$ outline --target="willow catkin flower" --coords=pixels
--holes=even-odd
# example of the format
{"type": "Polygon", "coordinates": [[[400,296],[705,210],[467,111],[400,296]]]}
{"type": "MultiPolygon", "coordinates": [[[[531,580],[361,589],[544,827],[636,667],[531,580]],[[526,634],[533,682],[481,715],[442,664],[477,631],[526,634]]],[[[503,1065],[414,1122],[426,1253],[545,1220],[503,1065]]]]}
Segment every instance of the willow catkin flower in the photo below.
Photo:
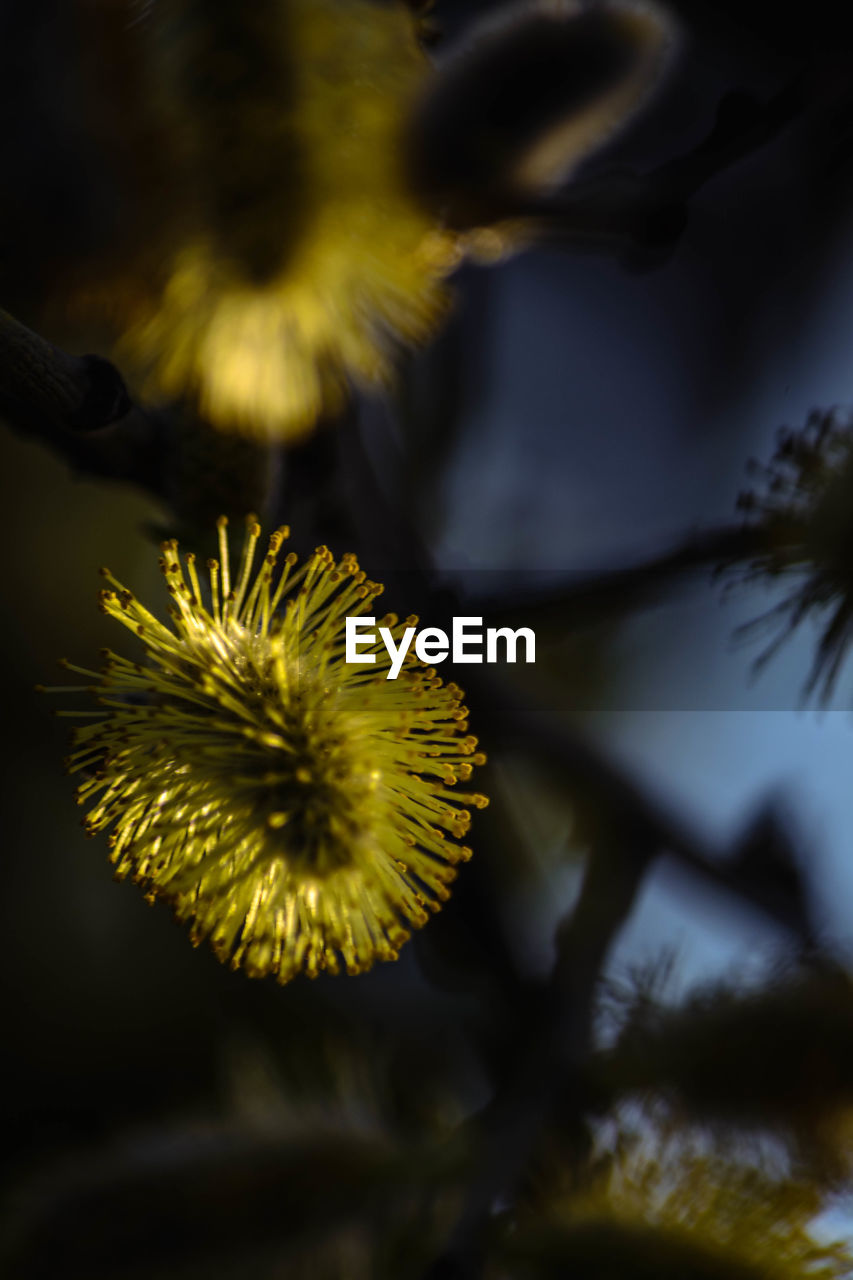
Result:
{"type": "Polygon", "coordinates": [[[164,136],[177,129],[181,147],[169,142],[170,162],[201,180],[201,192],[182,190],[190,230],[181,229],[168,249],[162,283],[127,324],[118,354],[144,372],[150,392],[176,398],[192,392],[203,415],[220,427],[262,437],[296,439],[343,402],[349,379],[364,384],[388,379],[399,343],[421,342],[433,331],[447,304],[442,280],[459,258],[459,249],[406,194],[398,171],[401,123],[430,71],[411,14],[400,4],[377,5],[368,0],[258,0],[251,6],[180,0],[174,19],[155,12],[146,36],[146,71],[154,78],[164,136]]]}
{"type": "Polygon", "coordinates": [[[650,1116],[633,1126],[617,1113],[602,1132],[610,1149],[600,1148],[581,1182],[576,1166],[556,1163],[518,1212],[506,1215],[502,1244],[511,1268],[486,1271],[489,1279],[580,1276],[590,1280],[762,1280],[843,1280],[850,1276],[853,1259],[846,1241],[829,1241],[817,1220],[828,1204],[819,1187],[793,1170],[751,1158],[729,1145],[716,1146],[687,1131],[669,1133],[655,1126],[650,1116]]]}
{"type": "MultiPolygon", "coordinates": [[[[345,663],[344,618],[369,611],[383,587],[368,580],[352,554],[338,560],[323,546],[298,568],[295,553],[280,556],[288,528],[276,530],[258,570],[252,569],[261,528],[250,519],[236,572],[232,576],[225,519],[219,521],[220,559],[208,561],[209,597],[204,592],[193,554],[181,562],[175,541],[164,543],[161,564],[171,598],[171,627],[160,622],[105,568],[101,609],[141,638],[145,660],[138,663],[107,650],[100,674],[66,664],[89,679],[99,710],[82,713],[88,721],[76,731],[68,768],[84,774],[77,801],[90,807],[84,824],[91,834],[112,827],[111,854],[119,879],[131,874],[150,896],[171,902],[179,920],[190,920],[192,941],[209,940],[218,957],[256,977],[271,973],[284,983],[300,972],[362,972],[378,960],[395,959],[411,928],[422,926],[447,898],[457,865],[472,853],[461,841],[469,828],[471,807],[485,807],[485,796],[455,790],[484,759],[468,729],[461,691],[412,659],[395,680],[388,680],[388,650],[377,642],[373,666],[345,663]]],[[[406,625],[390,614],[383,621],[398,642],[406,625]]]]}
{"type": "Polygon", "coordinates": [[[726,984],[699,991],[677,1007],[665,1007],[640,996],[630,1011],[617,1041],[599,1057],[597,1077],[609,1102],[613,1097],[652,1100],[672,1115],[702,1126],[731,1142],[736,1134],[771,1134],[785,1141],[802,1165],[808,1159],[813,1170],[834,1173],[850,1163],[850,1112],[853,1103],[853,983],[847,973],[826,962],[779,973],[759,988],[744,990],[726,984]]]}
{"type": "Polygon", "coordinates": [[[391,380],[401,349],[428,341],[448,308],[447,279],[466,255],[493,260],[525,243],[510,226],[518,187],[528,201],[564,178],[643,102],[659,79],[672,42],[669,20],[649,1],[609,0],[592,18],[570,3],[523,3],[501,40],[486,36],[485,59],[454,58],[453,69],[435,68],[422,48],[423,18],[402,0],[97,0],[67,0],[49,22],[18,18],[24,30],[8,43],[28,75],[25,143],[11,156],[7,187],[31,194],[0,207],[0,239],[24,250],[3,266],[6,304],[41,316],[46,331],[110,353],[133,387],[155,402],[179,401],[213,427],[259,439],[293,441],[309,432],[319,418],[338,412],[353,386],[374,386],[391,380]],[[59,79],[47,52],[53,42],[67,50],[59,79]],[[64,198],[44,200],[43,170],[64,198]]]}
{"type": "Polygon", "coordinates": [[[309,432],[319,417],[339,411],[351,386],[387,381],[401,346],[422,342],[433,333],[448,306],[444,279],[460,258],[460,246],[407,193],[402,173],[403,124],[432,71],[419,42],[419,21],[404,4],[385,0],[180,0],[150,4],[134,23],[128,21],[127,3],[75,2],[70,8],[77,46],[75,106],[113,215],[101,227],[99,206],[85,215],[97,231],[50,287],[59,323],[69,318],[106,345],[133,385],[154,402],[180,400],[217,428],[261,439],[295,440],[309,432]]]}
{"type": "Polygon", "coordinates": [[[853,426],[849,413],[813,411],[802,431],[781,430],[775,452],[768,464],[752,463],[751,471],[756,480],[755,488],[740,495],[738,506],[744,511],[756,541],[741,564],[734,569],[740,580],[794,582],[793,588],[774,607],[739,629],[743,637],[764,629],[773,636],[756,661],[756,668],[764,665],[806,617],[819,619],[821,631],[804,692],[807,696],[818,690],[825,700],[831,693],[853,636],[853,578],[849,553],[853,531],[850,497],[853,492],[853,426]]]}

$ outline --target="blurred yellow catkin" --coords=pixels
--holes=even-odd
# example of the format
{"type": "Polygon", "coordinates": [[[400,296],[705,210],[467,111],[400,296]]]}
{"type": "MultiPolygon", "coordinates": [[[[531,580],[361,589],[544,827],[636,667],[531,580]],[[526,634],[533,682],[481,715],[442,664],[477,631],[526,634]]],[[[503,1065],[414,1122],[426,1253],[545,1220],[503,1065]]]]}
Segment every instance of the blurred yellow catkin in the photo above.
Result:
{"type": "Polygon", "coordinates": [[[744,1153],[702,1142],[687,1132],[668,1134],[648,1119],[634,1130],[628,1124],[616,1130],[613,1148],[598,1155],[593,1177],[580,1186],[576,1170],[554,1171],[514,1221],[503,1242],[513,1271],[494,1270],[488,1280],[502,1280],[506,1274],[553,1277],[571,1275],[606,1280],[761,1280],[843,1280],[851,1274],[852,1257],[847,1243],[829,1238],[817,1220],[827,1205],[818,1188],[807,1178],[744,1157],[744,1153]]]}
{"type": "Polygon", "coordinates": [[[447,302],[442,281],[459,257],[459,247],[407,193],[402,173],[401,140],[407,113],[431,72],[408,7],[360,0],[253,0],[252,5],[177,0],[168,6],[152,5],[143,20],[128,30],[123,6],[90,5],[89,23],[96,33],[88,120],[125,206],[114,243],[72,283],[73,313],[83,322],[106,318],[119,337],[114,353],[118,363],[154,400],[192,398],[203,418],[225,429],[272,438],[297,439],[322,415],[339,407],[349,381],[372,383],[387,377],[397,344],[421,342],[432,332],[447,302]]]}
{"type": "Polygon", "coordinates": [[[389,379],[399,347],[422,342],[434,331],[447,306],[446,278],[466,253],[493,260],[516,242],[501,223],[506,211],[500,200],[490,227],[488,199],[479,200],[474,225],[454,222],[457,177],[489,195],[480,164],[519,183],[552,185],[626,117],[656,79],[670,29],[658,8],[625,0],[601,7],[601,19],[580,19],[578,5],[549,3],[521,6],[538,18],[521,44],[510,31],[486,33],[483,56],[462,56],[436,71],[418,40],[420,18],[397,0],[173,0],[168,4],[73,0],[80,72],[75,101],[88,164],[96,176],[81,215],[97,243],[62,265],[54,284],[64,320],[88,335],[100,334],[130,382],[152,401],[187,400],[204,420],[223,429],[279,441],[299,439],[322,416],[337,411],[352,384],[377,384],[389,379]],[[499,87],[516,79],[503,64],[516,47],[525,60],[516,101],[499,87]],[[502,109],[478,114],[481,86],[490,75],[489,92],[502,109]],[[544,103],[564,107],[539,121],[543,79],[547,81],[544,103]],[[424,162],[415,181],[412,149],[421,144],[424,162]],[[450,191],[442,160],[454,153],[450,191]],[[548,49],[557,51],[536,74],[548,49]]]}

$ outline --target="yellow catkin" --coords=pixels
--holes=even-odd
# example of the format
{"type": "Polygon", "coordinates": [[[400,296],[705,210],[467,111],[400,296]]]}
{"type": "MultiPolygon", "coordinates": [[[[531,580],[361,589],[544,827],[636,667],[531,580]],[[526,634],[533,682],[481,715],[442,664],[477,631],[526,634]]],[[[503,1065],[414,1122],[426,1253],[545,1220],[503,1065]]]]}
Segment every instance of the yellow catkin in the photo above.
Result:
{"type": "MultiPolygon", "coordinates": [[[[79,315],[96,320],[112,313],[117,361],[150,399],[192,400],[204,419],[220,429],[263,439],[293,440],[307,433],[319,417],[339,410],[351,384],[379,384],[389,377],[400,346],[430,337],[447,308],[444,280],[462,254],[458,238],[438,227],[407,190],[402,155],[406,119],[433,72],[417,40],[417,20],[406,4],[371,0],[256,0],[244,6],[176,0],[169,6],[156,6],[132,36],[122,138],[104,144],[117,151],[116,169],[126,154],[137,157],[125,184],[138,193],[112,263],[90,270],[75,297],[79,315]],[[99,293],[97,279],[109,277],[109,288],[99,293]]],[[[111,82],[101,92],[107,103],[117,94],[111,82]]],[[[112,38],[124,48],[128,38],[124,30],[112,38]]],[[[99,31],[110,16],[99,9],[99,31]]]]}
{"type": "MultiPolygon", "coordinates": [[[[283,550],[288,528],[275,531],[260,556],[260,526],[250,517],[238,562],[232,565],[225,519],[219,521],[220,555],[209,563],[206,584],[192,555],[180,558],[177,542],[163,543],[161,566],[171,600],[169,626],[157,619],[105,568],[100,608],[140,638],[145,655],[139,663],[107,650],[101,673],[75,667],[100,708],[75,730],[69,770],[83,774],[77,801],[89,808],[84,824],[91,834],[111,828],[111,855],[118,877],[132,876],[151,898],[171,902],[179,919],[189,921],[194,944],[207,938],[219,958],[253,976],[272,974],[283,983],[300,973],[361,973],[378,960],[394,960],[407,937],[447,900],[458,865],[472,853],[464,843],[473,808],[486,806],[486,797],[457,789],[485,759],[468,731],[462,691],[410,657],[396,680],[388,680],[389,653],[377,642],[373,666],[345,663],[345,617],[372,612],[383,587],[367,579],[351,553],[338,560],[321,546],[301,565],[283,550]]],[[[406,624],[389,614],[382,620],[398,644],[406,624]]]]}

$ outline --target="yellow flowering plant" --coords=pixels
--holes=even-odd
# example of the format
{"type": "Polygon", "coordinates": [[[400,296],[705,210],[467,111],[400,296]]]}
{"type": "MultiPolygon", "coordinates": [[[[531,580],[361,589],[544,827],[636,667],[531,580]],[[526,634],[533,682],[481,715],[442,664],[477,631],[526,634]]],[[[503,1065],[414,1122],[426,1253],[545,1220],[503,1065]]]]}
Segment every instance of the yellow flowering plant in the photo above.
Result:
{"type": "MultiPolygon", "coordinates": [[[[533,76],[531,102],[509,103],[509,116],[525,120],[520,139],[490,109],[485,122],[463,102],[469,82],[478,101],[483,67],[466,53],[436,68],[423,46],[424,19],[399,0],[260,0],[247,7],[224,0],[184,0],[145,4],[129,23],[127,5],[94,1],[73,6],[69,20],[80,52],[81,78],[72,102],[107,196],[84,207],[97,228],[73,260],[60,259],[37,306],[51,332],[85,331],[96,345],[109,349],[130,382],[153,405],[185,404],[212,427],[264,441],[298,442],[321,419],[340,412],[352,388],[389,384],[402,350],[433,336],[449,305],[447,278],[467,256],[491,261],[527,243],[501,199],[463,226],[456,218],[458,176],[448,186],[447,161],[467,185],[503,188],[497,176],[484,183],[470,159],[507,174],[510,186],[528,194],[551,190],[644,102],[667,60],[673,33],[663,10],[619,0],[588,21],[574,5],[519,5],[502,37],[488,25],[482,41],[493,90],[503,93],[502,49],[515,47],[514,23],[531,22],[539,41],[558,50],[543,88],[533,76]],[[591,78],[582,69],[595,56],[591,78]]],[[[74,240],[72,209],[57,240],[74,240]]]]}
{"type": "MultiPolygon", "coordinates": [[[[103,485],[74,495],[24,439],[6,453],[7,517],[27,537],[7,563],[5,885],[10,1086],[5,1092],[11,1198],[0,1215],[0,1273],[17,1276],[431,1280],[441,1277],[842,1280],[853,1265],[823,1215],[851,1185],[850,961],[821,918],[821,858],[774,799],[720,827],[712,742],[701,761],[711,807],[702,813],[678,794],[682,737],[634,723],[651,656],[625,618],[709,563],[791,588],[767,620],[782,631],[818,620],[815,675],[833,680],[853,638],[851,419],[839,409],[786,436],[744,503],[747,519],[650,554],[641,511],[670,523],[662,440],[698,441],[679,405],[705,406],[713,372],[733,428],[748,415],[733,393],[747,369],[761,281],[807,280],[785,257],[809,203],[788,179],[819,167],[814,125],[843,103],[845,76],[772,56],[734,57],[712,16],[649,0],[437,0],[431,60],[420,0],[68,0],[36,5],[0,6],[9,116],[4,136],[0,416],[103,485]],[[111,543],[99,605],[76,620],[121,637],[92,667],[63,660],[62,710],[75,726],[68,762],[87,835],[108,840],[114,873],[142,890],[118,893],[70,830],[66,789],[25,693],[55,656],[53,627],[75,628],[76,566],[100,562],[103,531],[111,543]],[[654,910],[671,864],[688,885],[684,923],[716,926],[720,895],[748,918],[736,981],[717,992],[668,993],[634,969],[640,943],[677,949],[673,916],[654,910]],[[459,277],[460,323],[421,360],[399,356],[438,331],[458,264],[493,262],[534,243],[610,255],[628,269],[672,267],[660,289],[594,267],[564,271],[552,255],[512,267],[494,290],[472,271],[459,277]],[[723,303],[743,302],[737,361],[714,320],[677,331],[679,299],[694,296],[698,250],[718,269],[737,243],[736,272],[720,274],[723,303]],[[671,90],[633,138],[579,172],[660,84],[676,45],[686,55],[671,90]],[[160,542],[163,591],[136,595],[127,568],[142,521],[160,542]],[[361,563],[414,583],[411,603],[452,632],[391,613],[361,563]],[[164,904],[222,963],[191,953],[160,911],[135,922],[143,897],[164,904]],[[761,977],[763,937],[794,951],[802,967],[761,977]],[[473,711],[440,662],[507,665],[466,675],[473,711]],[[116,500],[106,482],[135,484],[157,508],[116,500]],[[604,1016],[620,970],[627,972],[627,1013],[604,1016]],[[772,214],[790,234],[742,240],[772,214]],[[385,965],[438,912],[402,965],[385,965]],[[301,981],[377,968],[359,981],[301,981]],[[303,531],[296,556],[279,512],[303,531]],[[256,510],[235,542],[226,521],[256,510]]],[[[664,688],[693,688],[662,611],[664,688]]],[[[91,653],[103,639],[80,630],[69,648],[91,653]]]]}
{"type": "MultiPolygon", "coordinates": [[[[90,807],[84,824],[91,834],[111,828],[111,855],[118,877],[132,876],[153,899],[170,901],[179,919],[191,921],[194,944],[208,938],[218,957],[256,977],[272,973],[282,983],[302,972],[362,972],[378,960],[394,960],[403,941],[446,901],[457,866],[472,854],[461,841],[470,826],[471,808],[487,805],[484,795],[455,790],[485,758],[470,734],[461,690],[411,658],[397,680],[387,680],[388,652],[377,643],[369,667],[344,662],[344,618],[365,612],[383,591],[348,554],[337,560],[321,546],[299,567],[293,551],[280,558],[289,529],[275,530],[257,570],[253,565],[261,527],[251,518],[233,577],[225,518],[219,521],[219,558],[208,561],[209,591],[204,591],[192,552],[181,562],[176,541],[163,543],[161,564],[171,601],[171,626],[160,621],[106,569],[100,608],[139,637],[145,654],[141,663],[106,650],[101,672],[64,664],[88,679],[99,710],[67,713],[87,718],[76,731],[68,768],[83,775],[77,802],[90,807]]],[[[414,620],[383,619],[395,639],[414,620]]]]}

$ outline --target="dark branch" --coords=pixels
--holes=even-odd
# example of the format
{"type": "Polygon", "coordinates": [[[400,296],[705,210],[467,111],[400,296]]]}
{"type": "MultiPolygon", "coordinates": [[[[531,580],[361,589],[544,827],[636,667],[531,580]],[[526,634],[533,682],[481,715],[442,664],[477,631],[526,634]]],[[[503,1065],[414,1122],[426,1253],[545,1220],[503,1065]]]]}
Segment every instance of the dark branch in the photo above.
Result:
{"type": "Polygon", "coordinates": [[[537,708],[521,702],[491,679],[478,676],[476,682],[469,676],[469,700],[476,703],[477,722],[481,729],[483,741],[501,752],[522,749],[564,788],[567,800],[583,814],[608,814],[612,838],[618,835],[627,847],[643,847],[675,861],[700,881],[740,900],[775,926],[794,934],[806,948],[813,945],[812,929],[803,904],[797,893],[781,892],[742,872],[740,839],[729,850],[713,848],[688,822],[670,810],[664,802],[651,797],[644,788],[611,760],[583,732],[537,708]]]}
{"type": "Polygon", "coordinates": [[[19,421],[30,430],[39,426],[85,431],[103,428],[125,416],[131,410],[131,402],[120,373],[107,361],[95,355],[71,356],[25,327],[7,313],[0,311],[0,409],[13,424],[19,421]]]}
{"type": "Polygon", "coordinates": [[[269,442],[216,431],[187,404],[176,404],[152,412],[132,403],[121,375],[110,362],[96,355],[71,356],[0,310],[0,414],[15,431],[47,446],[79,474],[136,485],[165,507],[170,522],[153,530],[157,536],[207,536],[218,514],[241,518],[251,511],[266,513],[279,472],[277,452],[269,442]]]}
{"type": "Polygon", "coordinates": [[[654,265],[673,250],[687,224],[689,203],[699,190],[720,173],[767,145],[803,114],[807,104],[804,86],[798,81],[787,86],[763,105],[741,91],[730,93],[721,100],[713,129],[695,148],[644,175],[623,169],[573,184],[565,196],[545,199],[518,209],[515,216],[525,220],[532,240],[571,248],[626,253],[629,266],[654,265]]]}
{"type": "Polygon", "coordinates": [[[157,415],[149,415],[133,405],[120,373],[106,360],[95,355],[71,356],[25,327],[7,313],[0,311],[0,414],[15,431],[46,444],[77,471],[94,476],[132,482],[160,497],[164,493],[163,426],[157,415]]]}
{"type": "Polygon", "coordinates": [[[581,576],[574,582],[563,582],[545,591],[503,592],[478,603],[489,625],[508,626],[559,624],[568,627],[589,625],[610,620],[657,603],[662,595],[680,585],[684,578],[695,572],[751,559],[766,546],[766,536],[759,526],[738,525],[716,528],[689,538],[669,552],[633,566],[581,576]]]}

